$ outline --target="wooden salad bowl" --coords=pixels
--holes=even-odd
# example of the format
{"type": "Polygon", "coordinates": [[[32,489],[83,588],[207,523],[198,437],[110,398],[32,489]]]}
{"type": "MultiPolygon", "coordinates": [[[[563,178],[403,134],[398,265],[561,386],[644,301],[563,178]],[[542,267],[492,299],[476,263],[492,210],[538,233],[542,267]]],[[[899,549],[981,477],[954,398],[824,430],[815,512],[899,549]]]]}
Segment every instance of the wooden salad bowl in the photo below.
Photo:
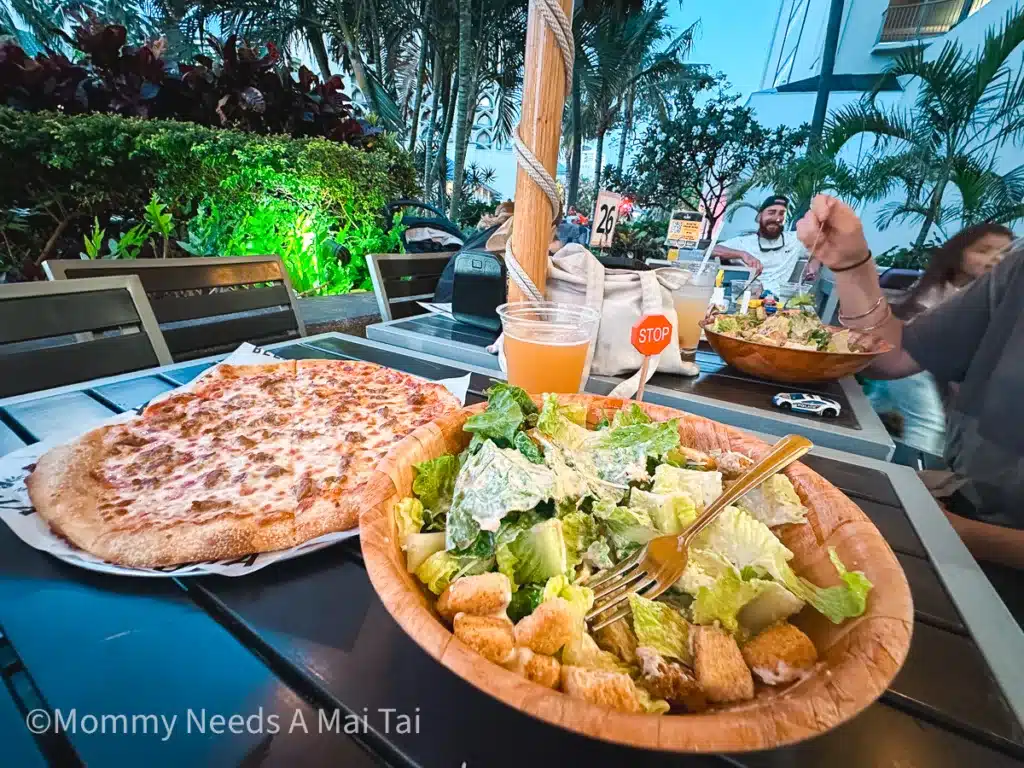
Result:
{"type": "MultiPolygon", "coordinates": [[[[798,462],[785,470],[809,512],[806,525],[788,525],[775,530],[795,556],[790,562],[797,573],[824,587],[838,582],[826,548],[834,547],[847,568],[863,571],[873,584],[864,614],[837,626],[813,610],[805,609],[792,621],[811,637],[825,666],[804,680],[787,687],[760,690],[756,699],[699,714],[667,715],[627,714],[589,703],[539,685],[494,664],[455,638],[433,609],[435,598],[408,572],[398,542],[393,507],[411,492],[414,464],[447,453],[458,453],[471,437],[461,429],[466,418],[485,407],[481,403],[420,427],[395,447],[378,469],[391,479],[395,491],[384,502],[364,512],[361,519],[362,553],[373,585],[390,614],[429,655],[474,686],[518,710],[554,725],[602,740],[640,748],[684,752],[729,752],[767,749],[792,744],[830,730],[860,713],[880,696],[900,670],[911,640],[913,608],[907,580],[891,548],[858,506],[825,479],[798,462]]],[[[654,420],[678,419],[682,443],[703,450],[737,450],[757,459],[770,446],[736,429],[663,406],[641,404],[654,420]]],[[[563,395],[562,402],[584,402],[588,407],[588,422],[593,428],[604,412],[619,409],[626,400],[586,395],[563,395]]]]}
{"type": "MultiPolygon", "coordinates": [[[[872,335],[854,333],[854,339],[869,351],[853,353],[830,352],[785,348],[723,335],[710,330],[708,321],[702,321],[707,340],[716,353],[728,364],[748,374],[772,381],[787,383],[807,383],[837,380],[860,371],[869,365],[877,357],[892,350],[891,345],[872,335]]],[[[843,329],[835,327],[828,327],[835,332],[843,329]]]]}

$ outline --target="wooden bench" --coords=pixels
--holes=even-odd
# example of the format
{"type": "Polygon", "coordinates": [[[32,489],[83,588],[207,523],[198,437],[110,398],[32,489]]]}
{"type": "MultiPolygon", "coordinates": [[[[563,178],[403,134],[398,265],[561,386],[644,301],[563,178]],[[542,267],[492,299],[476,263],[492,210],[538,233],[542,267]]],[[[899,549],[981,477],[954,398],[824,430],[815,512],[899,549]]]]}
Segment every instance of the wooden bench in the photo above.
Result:
{"type": "Polygon", "coordinates": [[[367,256],[370,273],[382,320],[399,319],[427,312],[416,302],[432,300],[437,284],[446,265],[455,252],[412,254],[371,254],[367,256]]]}
{"type": "Polygon", "coordinates": [[[118,260],[48,260],[42,265],[52,281],[104,275],[138,275],[174,359],[180,361],[231,351],[244,341],[259,345],[305,336],[305,330],[297,311],[288,276],[279,257],[274,256],[118,260]]]}
{"type": "Polygon", "coordinates": [[[168,364],[172,359],[139,279],[133,275],[58,282],[35,282],[0,286],[0,398],[168,364]]]}

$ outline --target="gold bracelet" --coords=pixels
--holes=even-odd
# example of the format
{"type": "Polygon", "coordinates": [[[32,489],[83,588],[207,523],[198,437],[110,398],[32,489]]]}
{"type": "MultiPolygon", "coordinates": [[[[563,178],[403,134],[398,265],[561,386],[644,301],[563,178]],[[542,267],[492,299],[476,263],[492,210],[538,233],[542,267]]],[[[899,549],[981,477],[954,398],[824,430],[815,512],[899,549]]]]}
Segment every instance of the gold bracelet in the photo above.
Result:
{"type": "Polygon", "coordinates": [[[841,309],[837,315],[841,325],[845,325],[846,321],[862,319],[872,314],[882,303],[885,299],[885,296],[883,292],[873,305],[865,312],[860,314],[849,316],[844,314],[841,309]]]}
{"type": "Polygon", "coordinates": [[[876,330],[886,323],[893,315],[891,308],[887,303],[885,307],[886,311],[885,314],[879,322],[873,325],[865,327],[852,327],[846,326],[844,322],[843,326],[859,332],[870,332],[876,330]]]}

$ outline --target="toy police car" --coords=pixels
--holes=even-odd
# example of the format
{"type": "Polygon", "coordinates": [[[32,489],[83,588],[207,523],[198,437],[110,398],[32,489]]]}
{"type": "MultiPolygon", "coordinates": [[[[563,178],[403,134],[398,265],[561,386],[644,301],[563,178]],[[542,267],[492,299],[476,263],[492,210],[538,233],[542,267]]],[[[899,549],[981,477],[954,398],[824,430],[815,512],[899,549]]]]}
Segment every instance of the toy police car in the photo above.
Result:
{"type": "Polygon", "coordinates": [[[792,411],[808,413],[829,417],[838,417],[841,407],[837,401],[817,395],[798,393],[778,393],[772,399],[773,405],[787,411],[792,411]]]}

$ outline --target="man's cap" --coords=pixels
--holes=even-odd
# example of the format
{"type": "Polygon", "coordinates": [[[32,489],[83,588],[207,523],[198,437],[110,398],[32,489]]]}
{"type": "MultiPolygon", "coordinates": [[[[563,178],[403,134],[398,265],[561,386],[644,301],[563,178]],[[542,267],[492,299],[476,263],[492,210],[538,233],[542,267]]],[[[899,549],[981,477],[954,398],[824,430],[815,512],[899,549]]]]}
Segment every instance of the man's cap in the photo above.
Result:
{"type": "Polygon", "coordinates": [[[789,199],[781,195],[772,195],[764,200],[758,208],[758,214],[762,213],[765,209],[772,206],[779,205],[784,207],[788,207],[789,199]]]}

